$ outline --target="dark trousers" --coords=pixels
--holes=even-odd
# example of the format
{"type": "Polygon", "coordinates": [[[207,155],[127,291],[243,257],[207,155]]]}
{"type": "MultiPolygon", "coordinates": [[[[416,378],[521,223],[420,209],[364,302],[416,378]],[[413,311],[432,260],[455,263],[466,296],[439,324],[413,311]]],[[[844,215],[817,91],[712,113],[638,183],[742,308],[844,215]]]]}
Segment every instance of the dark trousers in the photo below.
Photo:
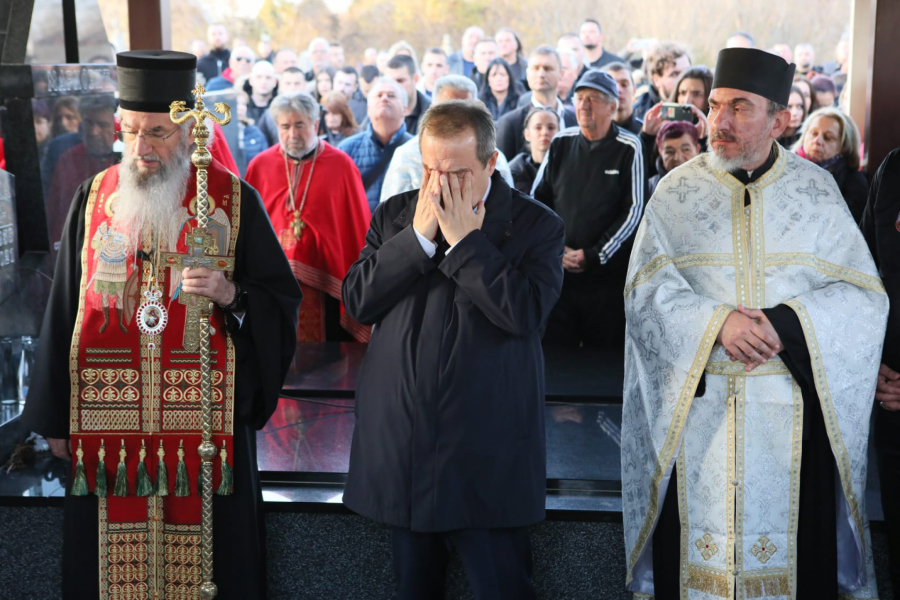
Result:
{"type": "Polygon", "coordinates": [[[880,483],[881,499],[888,539],[890,559],[890,577],[894,596],[900,598],[900,412],[890,412],[876,405],[874,409],[875,428],[874,441],[877,454],[880,483]]]}
{"type": "Polygon", "coordinates": [[[542,342],[547,345],[597,347],[621,350],[624,346],[625,334],[625,319],[623,294],[624,282],[624,274],[621,279],[610,279],[607,286],[600,283],[588,285],[581,283],[572,286],[568,280],[564,283],[560,297],[551,312],[542,342]]]}
{"type": "Polygon", "coordinates": [[[398,600],[444,600],[446,572],[452,549],[459,554],[476,600],[531,600],[536,598],[531,579],[532,563],[530,532],[528,527],[497,529],[467,529],[436,533],[414,532],[406,528],[394,527],[392,533],[393,562],[398,589],[398,600]]]}

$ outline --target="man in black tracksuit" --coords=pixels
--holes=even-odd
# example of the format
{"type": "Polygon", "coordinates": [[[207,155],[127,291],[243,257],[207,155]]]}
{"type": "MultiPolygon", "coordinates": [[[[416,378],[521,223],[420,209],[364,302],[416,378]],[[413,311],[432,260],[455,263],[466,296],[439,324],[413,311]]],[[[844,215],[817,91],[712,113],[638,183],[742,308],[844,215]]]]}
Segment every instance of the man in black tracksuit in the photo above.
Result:
{"type": "Polygon", "coordinates": [[[618,92],[615,80],[607,73],[589,70],[576,85],[575,102],[579,127],[565,129],[554,139],[535,180],[532,196],[556,211],[566,224],[566,247],[563,263],[565,274],[562,294],[550,316],[544,339],[544,344],[601,347],[620,350],[624,345],[625,322],[623,292],[631,244],[643,212],[646,184],[641,143],[637,136],[617,126],[611,119],[616,114],[618,92]]]}

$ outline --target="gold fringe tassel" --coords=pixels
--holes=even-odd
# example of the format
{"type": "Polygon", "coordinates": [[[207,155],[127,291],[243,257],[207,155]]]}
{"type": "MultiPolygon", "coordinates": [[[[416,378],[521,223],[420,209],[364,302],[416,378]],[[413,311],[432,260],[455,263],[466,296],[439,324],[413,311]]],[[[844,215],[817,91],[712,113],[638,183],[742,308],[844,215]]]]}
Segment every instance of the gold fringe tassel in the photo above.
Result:
{"type": "Polygon", "coordinates": [[[688,588],[721,597],[728,598],[728,580],[726,576],[718,575],[701,571],[693,568],[688,568],[688,577],[685,585],[688,588]]]}
{"type": "Polygon", "coordinates": [[[745,595],[748,598],[756,598],[789,595],[791,593],[787,574],[763,576],[744,579],[745,595]]]}
{"type": "Polygon", "coordinates": [[[107,497],[108,493],[108,489],[107,476],[105,464],[105,456],[106,454],[104,440],[101,438],[101,444],[98,453],[98,462],[94,494],[98,497],[107,497]]]}
{"type": "Polygon", "coordinates": [[[156,492],[158,496],[163,497],[168,496],[168,478],[166,465],[164,460],[165,452],[163,444],[163,440],[160,440],[160,445],[157,452],[158,460],[158,464],[156,488],[156,492]]]}

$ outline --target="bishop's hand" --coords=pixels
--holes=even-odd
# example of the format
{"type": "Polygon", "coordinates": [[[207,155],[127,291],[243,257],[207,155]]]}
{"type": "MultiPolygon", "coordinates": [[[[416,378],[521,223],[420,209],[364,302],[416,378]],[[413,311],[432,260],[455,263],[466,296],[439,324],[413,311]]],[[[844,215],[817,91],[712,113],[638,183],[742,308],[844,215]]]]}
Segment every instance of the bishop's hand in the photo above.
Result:
{"type": "Polygon", "coordinates": [[[717,340],[731,357],[744,363],[748,372],[765,363],[770,359],[775,357],[783,348],[779,337],[763,312],[755,309],[749,309],[739,306],[739,310],[731,312],[726,319],[719,333],[717,340]]]}
{"type": "Polygon", "coordinates": [[[182,293],[194,294],[205,297],[222,306],[230,304],[234,298],[236,288],[234,284],[226,279],[223,271],[213,270],[202,268],[187,268],[182,271],[182,293]]]}

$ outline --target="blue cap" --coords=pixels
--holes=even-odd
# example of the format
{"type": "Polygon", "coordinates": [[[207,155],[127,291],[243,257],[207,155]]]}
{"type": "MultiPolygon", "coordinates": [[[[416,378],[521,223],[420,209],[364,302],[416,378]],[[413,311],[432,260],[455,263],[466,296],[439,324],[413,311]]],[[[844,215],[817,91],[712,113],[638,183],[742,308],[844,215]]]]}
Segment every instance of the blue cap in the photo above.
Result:
{"type": "Polygon", "coordinates": [[[618,99],[618,88],[615,79],[608,73],[592,68],[587,71],[575,85],[575,91],[582,88],[589,88],[597,90],[615,99],[618,99]]]}

